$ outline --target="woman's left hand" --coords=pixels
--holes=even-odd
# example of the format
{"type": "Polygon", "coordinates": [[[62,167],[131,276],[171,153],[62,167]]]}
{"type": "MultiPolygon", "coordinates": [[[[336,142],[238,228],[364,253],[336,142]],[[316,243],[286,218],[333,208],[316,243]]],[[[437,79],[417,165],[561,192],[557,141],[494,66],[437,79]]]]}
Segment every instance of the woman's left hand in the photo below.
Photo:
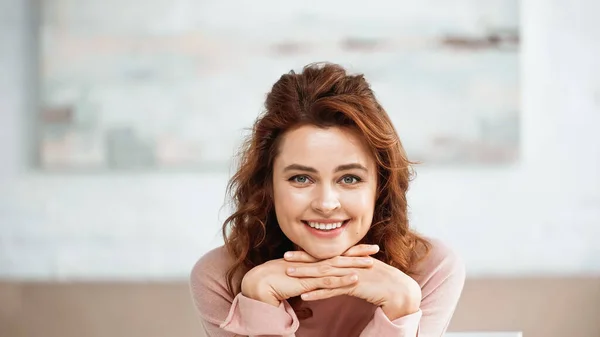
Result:
{"type": "Polygon", "coordinates": [[[336,259],[352,259],[358,257],[363,257],[370,268],[348,268],[347,273],[357,275],[359,280],[352,285],[340,288],[326,289],[320,289],[302,294],[302,300],[309,301],[324,299],[341,295],[348,295],[360,298],[380,307],[389,319],[393,320],[413,313],[419,310],[421,299],[421,290],[419,284],[413,279],[398,269],[369,256],[377,252],[378,248],[370,245],[357,245],[346,251],[343,255],[320,261],[303,251],[288,252],[284,255],[284,259],[291,262],[305,262],[301,266],[288,270],[287,274],[292,277],[303,278],[308,278],[330,276],[343,276],[330,274],[336,269],[330,267],[336,259]]]}

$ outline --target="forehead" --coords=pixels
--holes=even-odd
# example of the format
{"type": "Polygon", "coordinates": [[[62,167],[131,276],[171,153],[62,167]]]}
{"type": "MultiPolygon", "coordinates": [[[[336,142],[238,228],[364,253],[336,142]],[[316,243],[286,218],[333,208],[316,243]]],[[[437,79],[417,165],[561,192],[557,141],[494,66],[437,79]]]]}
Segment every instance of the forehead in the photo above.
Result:
{"type": "Polygon", "coordinates": [[[359,133],[352,129],[336,127],[322,128],[310,125],[306,125],[290,131],[284,134],[280,144],[277,158],[275,160],[275,165],[282,165],[286,166],[293,163],[312,166],[318,169],[337,166],[338,165],[352,163],[359,163],[368,167],[375,164],[368,147],[359,133]]]}

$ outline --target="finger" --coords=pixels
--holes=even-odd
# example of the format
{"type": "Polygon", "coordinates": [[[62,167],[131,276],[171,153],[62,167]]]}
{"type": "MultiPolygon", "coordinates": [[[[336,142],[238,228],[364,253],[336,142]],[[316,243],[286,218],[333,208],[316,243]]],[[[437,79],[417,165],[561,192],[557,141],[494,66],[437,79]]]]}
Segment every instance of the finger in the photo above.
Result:
{"type": "Polygon", "coordinates": [[[345,251],[342,255],[345,256],[367,256],[372,255],[378,252],[379,250],[379,246],[377,245],[360,244],[352,247],[345,251]]]}
{"type": "Polygon", "coordinates": [[[349,294],[352,289],[353,289],[354,285],[347,286],[338,288],[319,289],[301,294],[301,298],[306,301],[311,301],[329,298],[342,295],[349,294]]]}
{"type": "Polygon", "coordinates": [[[306,293],[312,291],[319,289],[333,289],[346,287],[355,284],[358,280],[358,275],[354,273],[339,277],[329,277],[313,278],[309,278],[299,279],[303,286],[303,290],[304,288],[306,293]]]}
{"type": "MultiPolygon", "coordinates": [[[[377,245],[360,244],[352,247],[345,251],[342,255],[345,256],[353,256],[358,257],[363,256],[367,256],[375,254],[379,251],[379,246],[377,245]]],[[[289,251],[284,254],[284,260],[292,262],[304,262],[308,263],[322,261],[314,257],[303,251],[289,251]]]]}
{"type": "Polygon", "coordinates": [[[356,268],[368,268],[372,267],[374,263],[374,259],[370,257],[345,257],[341,256],[316,263],[311,263],[289,267],[286,271],[287,275],[295,277],[313,277],[336,276],[341,276],[349,274],[355,271],[356,268]]]}
{"type": "Polygon", "coordinates": [[[284,254],[284,258],[286,261],[295,262],[304,262],[309,263],[321,261],[303,251],[289,251],[284,254]]]}

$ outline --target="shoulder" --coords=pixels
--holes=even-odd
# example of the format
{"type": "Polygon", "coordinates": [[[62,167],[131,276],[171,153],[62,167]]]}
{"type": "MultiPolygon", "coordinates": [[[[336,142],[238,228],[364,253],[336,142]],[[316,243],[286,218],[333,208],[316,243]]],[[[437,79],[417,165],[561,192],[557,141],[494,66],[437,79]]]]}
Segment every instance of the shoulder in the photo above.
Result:
{"type": "Polygon", "coordinates": [[[228,269],[232,266],[234,261],[233,259],[225,247],[226,246],[220,246],[210,250],[200,257],[194,265],[192,269],[192,277],[196,276],[197,277],[203,274],[209,274],[213,276],[219,274],[226,273],[228,269]]]}
{"type": "MultiPolygon", "coordinates": [[[[227,282],[227,273],[234,263],[234,259],[223,245],[209,251],[199,258],[192,268],[190,276],[190,288],[193,302],[203,322],[205,328],[219,330],[218,326],[227,318],[236,294],[232,294],[228,289],[227,282]]],[[[233,280],[233,286],[236,287],[241,278],[236,276],[233,280]]]]}
{"type": "Polygon", "coordinates": [[[450,282],[454,287],[462,289],[465,278],[466,270],[464,261],[454,249],[445,243],[438,239],[426,237],[425,239],[429,242],[429,252],[418,263],[415,268],[414,279],[420,284],[423,289],[427,288],[427,285],[432,286],[450,282]]]}
{"type": "Polygon", "coordinates": [[[215,295],[229,298],[233,297],[227,289],[227,273],[233,264],[233,259],[224,246],[220,246],[209,251],[199,258],[192,268],[190,276],[190,286],[195,300],[200,302],[203,297],[211,295],[215,295]]]}

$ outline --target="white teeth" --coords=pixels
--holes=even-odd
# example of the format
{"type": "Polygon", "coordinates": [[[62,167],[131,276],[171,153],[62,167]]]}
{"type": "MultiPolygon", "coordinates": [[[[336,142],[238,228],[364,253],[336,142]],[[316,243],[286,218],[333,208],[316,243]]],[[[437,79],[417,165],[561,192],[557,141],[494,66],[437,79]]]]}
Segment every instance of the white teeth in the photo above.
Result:
{"type": "Polygon", "coordinates": [[[343,222],[331,223],[326,223],[328,224],[322,223],[314,222],[310,222],[308,223],[310,227],[315,228],[321,230],[325,230],[325,231],[334,229],[338,228],[342,226],[343,222]]]}

